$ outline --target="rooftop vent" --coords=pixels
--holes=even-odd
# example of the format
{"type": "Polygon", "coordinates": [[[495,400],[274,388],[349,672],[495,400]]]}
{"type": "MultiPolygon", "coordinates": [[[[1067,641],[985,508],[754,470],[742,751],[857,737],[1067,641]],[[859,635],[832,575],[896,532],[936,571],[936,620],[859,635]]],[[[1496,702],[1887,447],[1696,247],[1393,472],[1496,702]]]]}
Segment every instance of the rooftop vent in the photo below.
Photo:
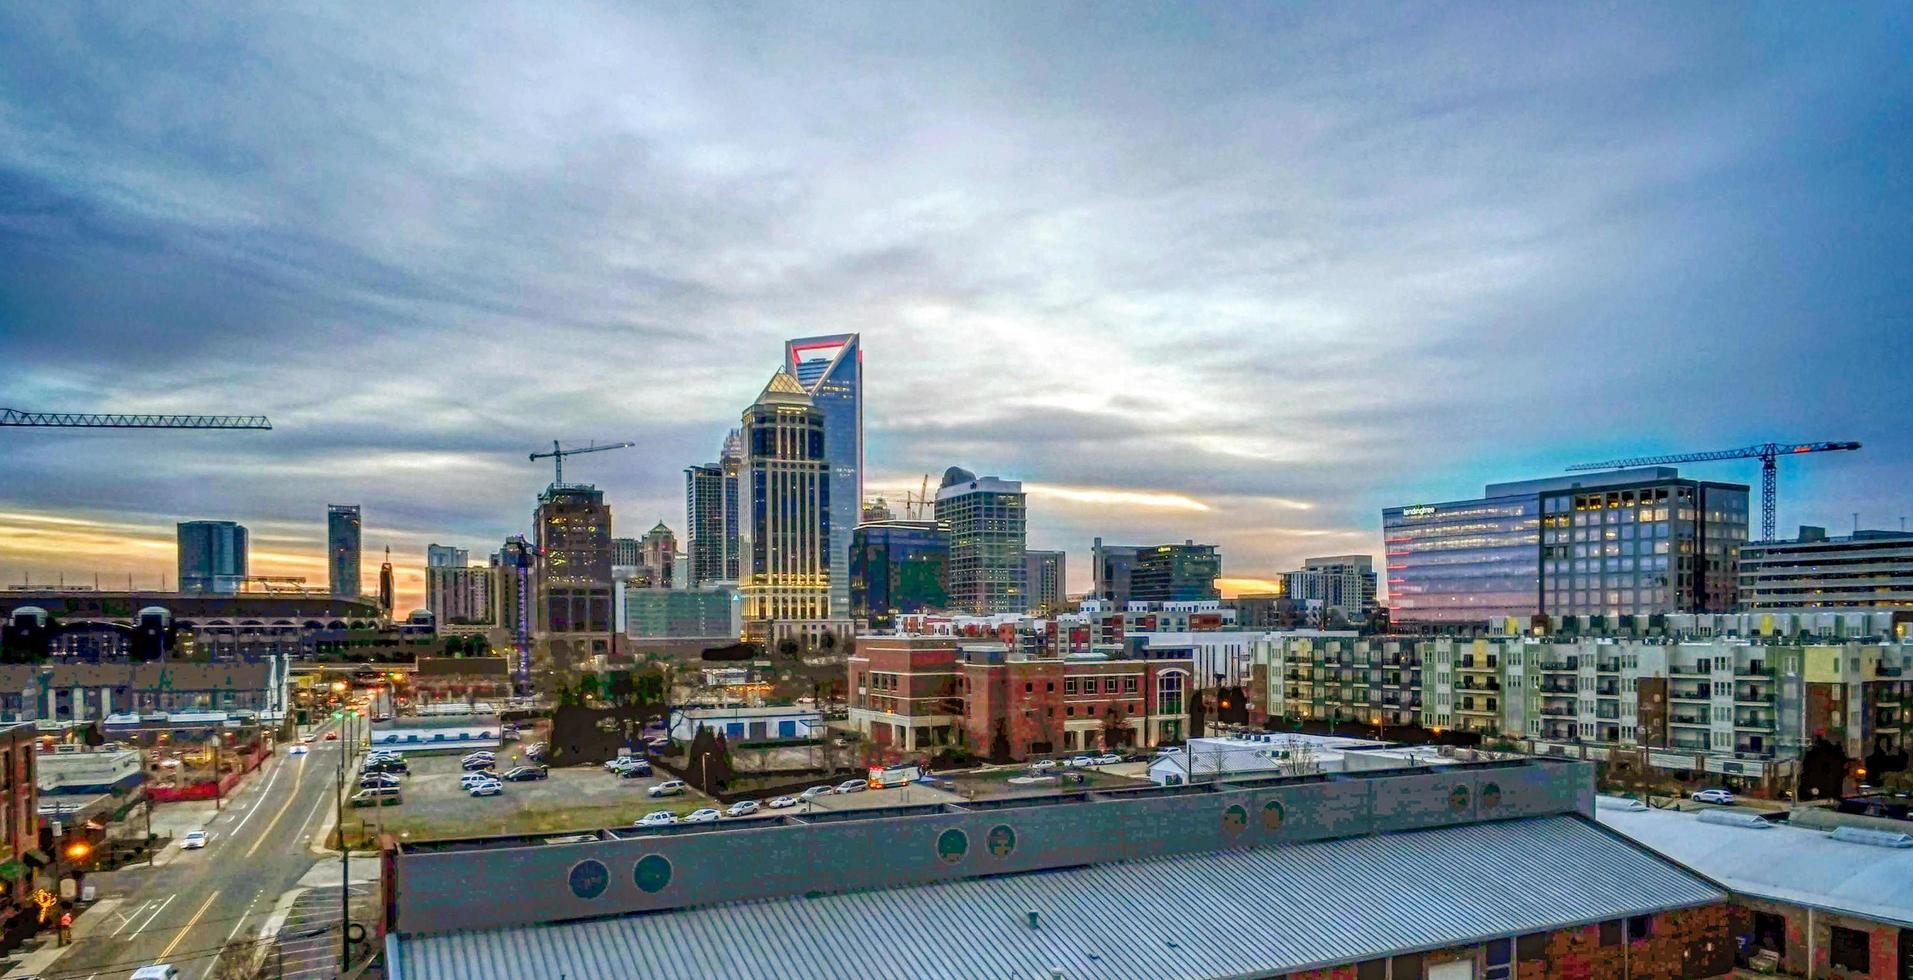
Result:
{"type": "Polygon", "coordinates": [[[1710,810],[1699,815],[1699,822],[1752,829],[1768,829],[1771,825],[1768,821],[1755,814],[1745,812],[1722,810],[1710,810]]]}
{"type": "Polygon", "coordinates": [[[1835,829],[1830,835],[1833,839],[1851,843],[1872,846],[1895,848],[1904,848],[1913,847],[1913,836],[1899,832],[1848,826],[1843,826],[1835,829]]]}

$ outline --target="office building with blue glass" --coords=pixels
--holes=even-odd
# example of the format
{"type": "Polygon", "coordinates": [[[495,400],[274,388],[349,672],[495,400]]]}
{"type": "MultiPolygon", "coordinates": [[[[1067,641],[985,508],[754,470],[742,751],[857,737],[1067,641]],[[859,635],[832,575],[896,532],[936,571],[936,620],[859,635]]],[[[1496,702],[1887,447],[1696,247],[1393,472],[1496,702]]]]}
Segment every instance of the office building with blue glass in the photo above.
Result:
{"type": "Polygon", "coordinates": [[[861,518],[864,467],[863,450],[862,353],[858,333],[793,339],[786,342],[785,370],[798,381],[823,419],[825,456],[828,472],[830,506],[828,548],[830,619],[847,619],[850,614],[850,579],[843,574],[851,548],[852,535],[861,518]]]}
{"type": "Polygon", "coordinates": [[[880,631],[893,627],[898,615],[946,609],[949,603],[948,578],[950,552],[948,527],[935,521],[890,520],[867,523],[855,528],[850,558],[851,618],[880,631]]]}
{"type": "Polygon", "coordinates": [[[179,588],[180,592],[227,594],[238,592],[248,572],[248,536],[246,527],[230,521],[190,521],[177,524],[177,551],[179,588]]]}

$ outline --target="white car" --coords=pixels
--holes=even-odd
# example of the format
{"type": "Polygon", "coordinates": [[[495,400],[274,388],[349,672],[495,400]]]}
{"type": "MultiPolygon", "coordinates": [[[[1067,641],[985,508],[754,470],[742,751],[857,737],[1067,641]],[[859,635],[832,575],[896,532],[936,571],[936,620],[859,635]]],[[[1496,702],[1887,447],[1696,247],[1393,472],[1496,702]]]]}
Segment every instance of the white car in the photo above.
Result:
{"type": "Polygon", "coordinates": [[[304,756],[309,754],[309,747],[303,744],[295,744],[288,749],[289,756],[304,756]]]}
{"type": "Polygon", "coordinates": [[[206,847],[210,836],[204,831],[193,831],[186,834],[181,841],[181,849],[200,849],[206,847]]]}
{"type": "Polygon", "coordinates": [[[868,788],[868,780],[846,780],[835,787],[834,792],[838,794],[848,794],[862,792],[868,788]]]}
{"type": "Polygon", "coordinates": [[[461,787],[468,789],[474,785],[487,782],[499,782],[498,776],[490,772],[481,771],[469,773],[462,776],[460,780],[461,787]]]}
{"type": "Polygon", "coordinates": [[[797,805],[798,800],[790,796],[780,796],[769,801],[766,805],[772,809],[777,809],[793,807],[797,805]]]}
{"type": "Polygon", "coordinates": [[[659,797],[682,794],[686,788],[686,784],[681,780],[666,780],[648,789],[648,796],[659,797]]]}
{"type": "Polygon", "coordinates": [[[1081,755],[1072,758],[1067,761],[1066,766],[1074,768],[1079,768],[1088,767],[1094,765],[1095,761],[1093,757],[1085,755],[1081,755]]]}
{"type": "Polygon", "coordinates": [[[723,814],[728,817],[742,817],[757,813],[761,808],[760,804],[753,800],[744,800],[736,803],[729,807],[723,814]]]}
{"type": "Polygon", "coordinates": [[[1156,754],[1160,756],[1171,756],[1180,754],[1182,751],[1181,747],[1175,746],[1163,746],[1156,749],[1156,754]]]}
{"type": "Polygon", "coordinates": [[[143,967],[133,973],[128,980],[177,980],[181,975],[179,970],[174,966],[162,964],[143,967]]]}
{"type": "Polygon", "coordinates": [[[634,826],[645,827],[672,825],[679,823],[678,817],[672,811],[654,811],[634,822],[634,826]]]}
{"type": "Polygon", "coordinates": [[[310,743],[315,742],[318,738],[317,732],[309,732],[301,735],[301,741],[305,743],[310,743]]]}
{"type": "Polygon", "coordinates": [[[1044,759],[1030,764],[1029,769],[1033,772],[1038,772],[1047,771],[1056,768],[1057,764],[1054,760],[1050,760],[1044,759]]]}
{"type": "Polygon", "coordinates": [[[1714,804],[1733,804],[1737,798],[1728,790],[1715,788],[1696,791],[1689,796],[1694,801],[1714,804]]]}
{"type": "Polygon", "coordinates": [[[504,792],[504,786],[501,780],[490,780],[471,784],[465,789],[471,797],[481,797],[499,795],[504,792]]]}
{"type": "Polygon", "coordinates": [[[807,788],[800,794],[799,799],[806,801],[812,800],[824,796],[831,795],[836,791],[833,787],[826,785],[820,785],[807,788]]]}
{"type": "Polygon", "coordinates": [[[705,807],[695,810],[684,819],[685,823],[715,822],[720,818],[720,812],[714,808],[705,807]]]}
{"type": "Polygon", "coordinates": [[[1111,753],[1094,756],[1093,763],[1099,766],[1117,764],[1122,762],[1122,756],[1111,753]]]}

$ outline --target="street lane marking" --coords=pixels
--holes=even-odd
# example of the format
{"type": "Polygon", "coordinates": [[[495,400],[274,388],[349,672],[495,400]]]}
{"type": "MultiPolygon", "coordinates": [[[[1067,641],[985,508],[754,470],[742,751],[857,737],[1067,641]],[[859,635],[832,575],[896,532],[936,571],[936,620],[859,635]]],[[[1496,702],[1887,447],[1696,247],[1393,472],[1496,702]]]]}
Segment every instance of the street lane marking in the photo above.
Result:
{"type": "Polygon", "coordinates": [[[177,933],[173,939],[156,957],[156,962],[164,962],[186,937],[218,896],[220,892],[216,890],[207,896],[206,900],[182,928],[177,933]]]}
{"type": "Polygon", "coordinates": [[[128,936],[128,940],[137,938],[144,929],[151,925],[157,916],[177,895],[168,895],[165,900],[160,902],[143,924],[137,928],[128,936]]]}
{"type": "MultiPolygon", "coordinates": [[[[295,781],[293,791],[289,793],[286,801],[258,836],[251,848],[248,849],[244,857],[250,858],[268,838],[271,831],[297,799],[297,785],[295,781]]],[[[236,836],[238,827],[233,829],[236,836]]]]}
{"type": "MultiPolygon", "coordinates": [[[[284,766],[274,766],[273,772],[260,789],[261,801],[284,770],[284,766]]],[[[245,815],[238,824],[231,828],[231,833],[236,835],[251,818],[255,814],[261,809],[256,803],[248,809],[245,815]]]]}
{"type": "Polygon", "coordinates": [[[116,937],[151,904],[152,900],[147,900],[131,912],[121,915],[121,925],[111,933],[109,937],[116,937]]]}

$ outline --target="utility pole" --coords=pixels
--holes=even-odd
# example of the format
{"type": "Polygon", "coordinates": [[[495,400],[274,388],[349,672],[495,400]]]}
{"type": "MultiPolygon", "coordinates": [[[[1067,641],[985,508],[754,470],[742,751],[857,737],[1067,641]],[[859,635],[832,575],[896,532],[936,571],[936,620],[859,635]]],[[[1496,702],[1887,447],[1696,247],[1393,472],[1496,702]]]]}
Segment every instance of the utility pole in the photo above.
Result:
{"type": "MultiPolygon", "coordinates": [[[[341,859],[341,948],[340,967],[342,973],[350,964],[350,943],[349,934],[350,918],[349,895],[349,846],[346,838],[345,815],[345,786],[346,762],[349,752],[346,741],[342,735],[337,775],[337,830],[341,859]]],[[[344,711],[339,711],[334,716],[344,728],[344,711]]]]}

